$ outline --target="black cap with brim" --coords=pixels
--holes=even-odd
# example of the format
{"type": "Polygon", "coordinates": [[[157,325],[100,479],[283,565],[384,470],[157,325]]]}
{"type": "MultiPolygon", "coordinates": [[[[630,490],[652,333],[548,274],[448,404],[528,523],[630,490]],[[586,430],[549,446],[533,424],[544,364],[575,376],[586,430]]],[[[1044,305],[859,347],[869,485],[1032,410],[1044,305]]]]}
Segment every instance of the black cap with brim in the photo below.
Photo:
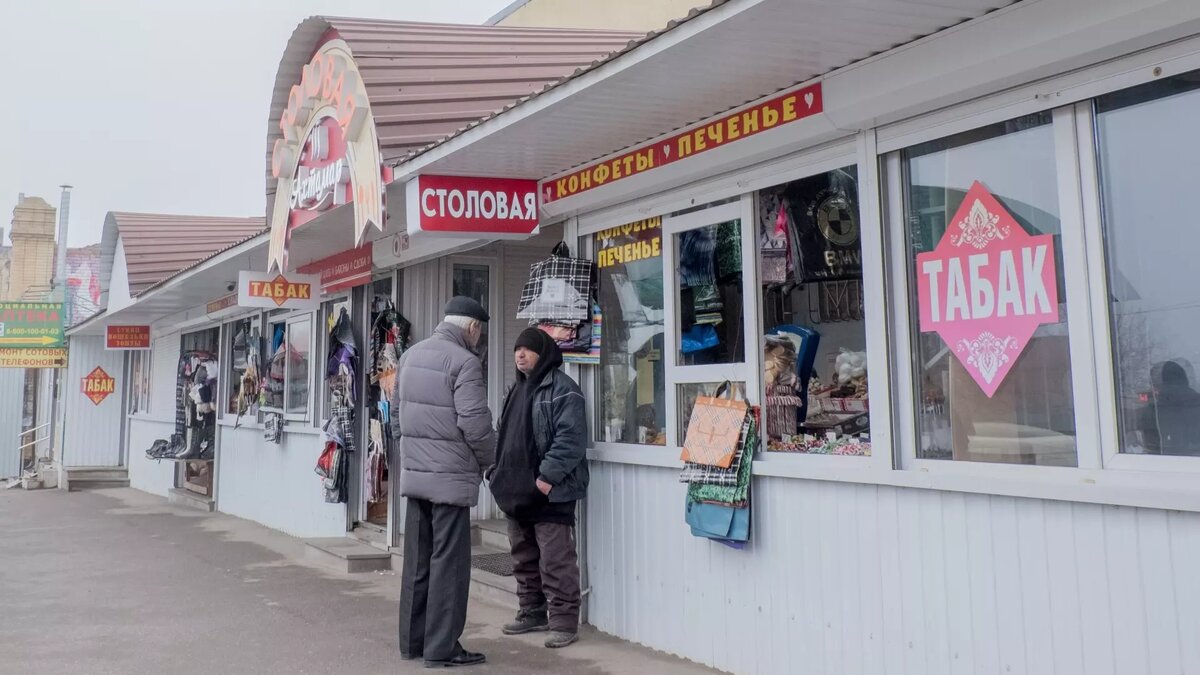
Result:
{"type": "Polygon", "coordinates": [[[479,302],[472,298],[465,296],[455,296],[446,304],[444,312],[445,316],[463,316],[484,322],[488,322],[491,319],[487,312],[479,302]]]}

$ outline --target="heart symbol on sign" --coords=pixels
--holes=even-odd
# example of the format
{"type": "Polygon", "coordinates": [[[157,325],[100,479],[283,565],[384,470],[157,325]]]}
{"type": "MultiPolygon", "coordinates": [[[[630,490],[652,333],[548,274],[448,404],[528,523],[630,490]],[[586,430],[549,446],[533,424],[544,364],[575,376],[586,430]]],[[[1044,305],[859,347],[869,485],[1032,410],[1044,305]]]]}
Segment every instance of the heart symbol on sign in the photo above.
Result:
{"type": "Polygon", "coordinates": [[[804,95],[804,100],[806,104],[809,108],[812,108],[815,98],[813,92],[809,92],[804,95]]]}
{"type": "Polygon", "coordinates": [[[670,156],[671,150],[670,145],[664,145],[663,148],[663,152],[665,157],[669,158],[670,156]]]}

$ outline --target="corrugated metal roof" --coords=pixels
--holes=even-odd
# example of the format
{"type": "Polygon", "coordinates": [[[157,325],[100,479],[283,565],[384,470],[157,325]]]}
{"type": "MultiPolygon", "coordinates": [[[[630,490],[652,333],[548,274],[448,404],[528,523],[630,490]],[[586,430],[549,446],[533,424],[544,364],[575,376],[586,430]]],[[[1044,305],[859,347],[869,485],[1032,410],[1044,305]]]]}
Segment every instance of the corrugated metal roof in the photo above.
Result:
{"type": "MultiPolygon", "coordinates": [[[[617,31],[433,24],[346,18],[313,17],[299,24],[289,41],[279,67],[268,121],[267,168],[274,141],[281,136],[277,125],[291,87],[299,82],[303,66],[309,61],[320,39],[331,29],[349,45],[364,80],[378,132],[383,159],[394,163],[546,86],[628,44],[641,34],[617,31]]],[[[268,180],[268,194],[274,194],[274,185],[268,180]]]]}
{"type": "MultiPolygon", "coordinates": [[[[622,46],[587,63],[582,64],[573,71],[553,81],[545,83],[542,87],[485,116],[481,117],[443,137],[434,141],[412,153],[407,159],[432,149],[474,127],[544,93],[564,84],[597,67],[605,64],[668,32],[681,25],[730,1],[731,0],[713,0],[709,5],[694,8],[684,17],[671,21],[663,28],[643,34],[636,34],[622,46]]],[[[520,8],[519,4],[510,11],[520,8]]]]}
{"type": "MultiPolygon", "coordinates": [[[[246,218],[172,215],[110,212],[107,220],[111,220],[123,244],[129,278],[130,293],[134,296],[222,251],[261,234],[265,228],[265,218],[246,218]]],[[[115,252],[115,240],[111,244],[115,252]]]]}

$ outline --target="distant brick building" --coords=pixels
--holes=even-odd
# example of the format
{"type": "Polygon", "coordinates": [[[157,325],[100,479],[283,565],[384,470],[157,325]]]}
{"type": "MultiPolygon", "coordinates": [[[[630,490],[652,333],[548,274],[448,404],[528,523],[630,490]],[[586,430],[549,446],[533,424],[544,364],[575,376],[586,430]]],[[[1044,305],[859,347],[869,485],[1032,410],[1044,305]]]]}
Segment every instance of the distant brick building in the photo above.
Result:
{"type": "Polygon", "coordinates": [[[10,235],[12,246],[9,256],[8,284],[3,297],[4,301],[23,299],[30,290],[44,298],[44,292],[49,289],[53,274],[55,251],[56,209],[40,197],[28,197],[22,193],[14,210],[10,235]]]}

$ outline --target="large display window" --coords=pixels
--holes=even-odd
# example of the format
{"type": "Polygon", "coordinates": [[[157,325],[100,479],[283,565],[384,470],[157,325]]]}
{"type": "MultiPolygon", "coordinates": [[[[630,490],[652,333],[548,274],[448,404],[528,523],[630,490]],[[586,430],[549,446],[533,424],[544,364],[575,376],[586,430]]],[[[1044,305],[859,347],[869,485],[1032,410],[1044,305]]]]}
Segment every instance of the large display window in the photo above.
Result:
{"type": "Polygon", "coordinates": [[[762,341],[765,427],[764,440],[767,451],[864,456],[871,455],[861,234],[857,167],[846,166],[762,190],[758,194],[759,280],[762,294],[760,333],[762,341]]]}
{"type": "Polygon", "coordinates": [[[596,377],[597,427],[596,437],[603,442],[654,445],[666,445],[666,388],[664,362],[664,323],[662,219],[657,217],[601,230],[593,235],[591,244],[599,275],[598,301],[603,319],[603,345],[596,377]]]}
{"type": "Polygon", "coordinates": [[[230,322],[225,325],[226,357],[227,364],[225,378],[223,413],[239,420],[247,418],[256,420],[259,403],[259,386],[261,382],[261,335],[259,314],[230,322]]]}
{"type": "Polygon", "coordinates": [[[263,409],[274,412],[282,412],[289,421],[307,422],[311,420],[311,355],[313,340],[313,313],[283,314],[269,316],[267,337],[270,356],[267,360],[263,396],[263,409]]]}
{"type": "Polygon", "coordinates": [[[903,149],[901,156],[908,259],[910,324],[913,331],[913,374],[917,412],[917,458],[1064,466],[1077,466],[1075,402],[1067,300],[1053,115],[1047,112],[1027,116],[903,149]]]}
{"type": "Polygon", "coordinates": [[[1200,456],[1200,402],[1196,368],[1200,361],[1200,269],[1193,261],[1200,248],[1200,230],[1195,227],[1191,204],[1185,197],[1196,189],[1200,136],[1195,131],[1200,114],[1200,71],[1195,71],[1097,98],[1094,107],[1104,239],[1106,244],[1108,299],[1117,400],[1116,405],[1120,452],[1134,454],[1200,456]]]}

